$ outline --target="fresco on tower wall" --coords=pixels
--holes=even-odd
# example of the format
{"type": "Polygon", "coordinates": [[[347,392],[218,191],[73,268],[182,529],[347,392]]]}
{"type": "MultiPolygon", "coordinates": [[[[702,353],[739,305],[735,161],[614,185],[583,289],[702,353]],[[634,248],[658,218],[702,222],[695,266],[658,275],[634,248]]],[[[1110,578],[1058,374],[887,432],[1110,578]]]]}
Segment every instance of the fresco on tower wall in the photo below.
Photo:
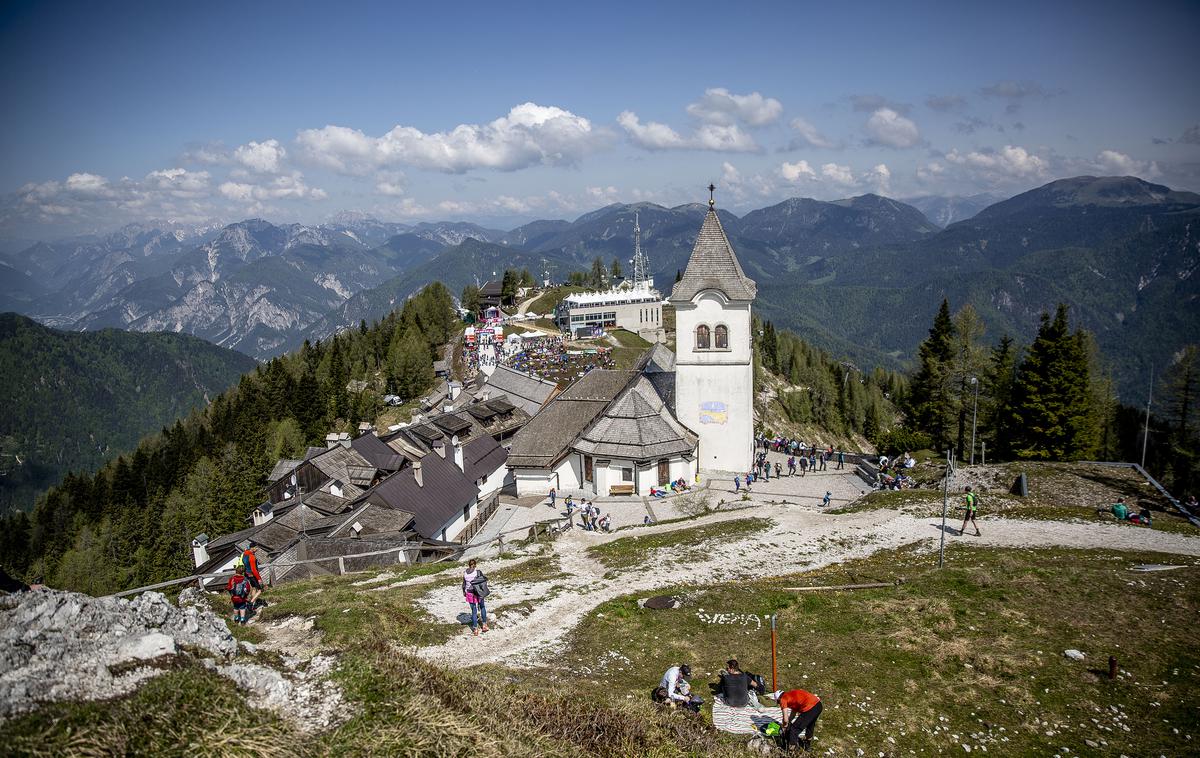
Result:
{"type": "Polygon", "coordinates": [[[727,423],[728,419],[728,411],[726,403],[719,401],[706,401],[700,403],[699,423],[704,424],[712,424],[723,425],[727,423]]]}

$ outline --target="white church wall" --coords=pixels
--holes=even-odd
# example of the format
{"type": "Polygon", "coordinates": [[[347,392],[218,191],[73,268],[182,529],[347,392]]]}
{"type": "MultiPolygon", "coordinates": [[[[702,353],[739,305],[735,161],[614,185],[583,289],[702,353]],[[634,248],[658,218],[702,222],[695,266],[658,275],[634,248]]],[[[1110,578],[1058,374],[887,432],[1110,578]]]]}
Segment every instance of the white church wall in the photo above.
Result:
{"type": "Polygon", "coordinates": [[[706,291],[698,294],[691,303],[676,304],[677,333],[676,374],[676,418],[700,437],[698,464],[700,471],[744,472],[750,468],[753,451],[753,382],[750,303],[729,303],[720,292],[706,291]],[[722,349],[696,350],[696,327],[702,324],[710,328],[710,345],[715,344],[715,327],[720,324],[728,327],[728,348],[722,349]]]}

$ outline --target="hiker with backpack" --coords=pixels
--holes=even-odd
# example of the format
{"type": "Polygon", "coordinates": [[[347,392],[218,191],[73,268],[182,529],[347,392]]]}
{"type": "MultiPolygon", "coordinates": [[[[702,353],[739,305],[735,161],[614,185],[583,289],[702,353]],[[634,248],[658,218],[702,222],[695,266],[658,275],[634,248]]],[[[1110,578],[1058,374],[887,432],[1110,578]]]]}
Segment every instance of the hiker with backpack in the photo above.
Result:
{"type": "Polygon", "coordinates": [[[248,580],[244,566],[239,564],[235,568],[235,574],[228,579],[227,590],[231,597],[231,602],[234,610],[233,621],[243,625],[247,623],[251,604],[249,598],[252,588],[248,580]]]}
{"type": "Polygon", "coordinates": [[[960,532],[960,536],[964,536],[968,520],[975,529],[977,538],[981,534],[976,522],[978,507],[978,498],[972,491],[971,486],[965,486],[964,503],[965,512],[964,519],[960,532]]]}
{"type": "Polygon", "coordinates": [[[714,685],[710,685],[715,695],[719,695],[727,706],[734,707],[744,707],[750,704],[750,692],[756,691],[755,682],[751,675],[741,670],[739,663],[735,658],[727,661],[725,670],[719,674],[719,681],[714,685]]]}
{"type": "Polygon", "coordinates": [[[249,604],[252,609],[267,606],[266,602],[260,599],[263,589],[263,584],[257,561],[257,546],[253,541],[244,543],[242,553],[236,564],[243,568],[246,578],[250,585],[249,604]]]}
{"type": "Polygon", "coordinates": [[[815,724],[823,709],[820,698],[809,692],[799,688],[787,691],[775,691],[771,696],[781,708],[784,740],[789,750],[799,746],[806,751],[810,749],[815,729],[815,724]]]}
{"type": "Polygon", "coordinates": [[[464,598],[471,608],[471,626],[473,635],[479,636],[481,623],[482,632],[489,632],[485,599],[490,593],[487,577],[477,567],[477,562],[474,558],[468,562],[468,569],[463,573],[462,588],[464,598]]]}

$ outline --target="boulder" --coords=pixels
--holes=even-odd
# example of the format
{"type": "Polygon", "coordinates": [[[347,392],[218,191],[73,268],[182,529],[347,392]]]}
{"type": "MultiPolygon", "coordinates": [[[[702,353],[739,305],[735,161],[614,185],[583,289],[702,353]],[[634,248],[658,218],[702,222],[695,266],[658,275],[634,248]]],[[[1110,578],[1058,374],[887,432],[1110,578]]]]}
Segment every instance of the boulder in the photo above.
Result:
{"type": "Polygon", "coordinates": [[[1081,661],[1085,659],[1085,654],[1076,649],[1066,649],[1063,654],[1066,657],[1072,660],[1081,661]]]}

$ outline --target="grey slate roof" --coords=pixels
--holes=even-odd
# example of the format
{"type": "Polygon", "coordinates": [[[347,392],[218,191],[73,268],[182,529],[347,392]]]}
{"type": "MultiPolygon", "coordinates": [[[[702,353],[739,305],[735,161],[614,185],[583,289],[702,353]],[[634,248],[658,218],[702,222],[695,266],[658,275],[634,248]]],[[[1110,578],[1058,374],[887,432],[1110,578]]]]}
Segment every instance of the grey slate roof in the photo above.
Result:
{"type": "Polygon", "coordinates": [[[389,446],[373,433],[368,432],[354,439],[351,443],[351,447],[373,468],[389,472],[398,470],[403,467],[406,459],[389,446]]]}
{"type": "Polygon", "coordinates": [[[545,405],[513,439],[508,460],[510,467],[529,468],[549,468],[568,451],[572,443],[605,409],[636,376],[638,372],[599,369],[591,371],[545,405]]]}
{"type": "Polygon", "coordinates": [[[272,484],[282,479],[304,461],[299,460],[288,459],[281,459],[275,465],[267,478],[268,484],[272,484]]]}
{"type": "Polygon", "coordinates": [[[557,387],[556,383],[523,373],[503,365],[497,365],[492,375],[487,378],[483,387],[490,391],[489,396],[493,398],[503,395],[511,402],[531,415],[535,415],[554,393],[557,387]]]}
{"type": "Polygon", "coordinates": [[[649,460],[694,452],[698,438],[674,419],[648,378],[640,375],[619,398],[580,436],[572,448],[589,455],[637,460],[649,460]]]}
{"type": "Polygon", "coordinates": [[[430,538],[439,537],[442,526],[453,516],[478,497],[478,490],[474,482],[454,463],[452,454],[448,452],[445,459],[433,452],[421,459],[422,485],[416,483],[413,468],[409,466],[384,480],[366,494],[365,500],[414,514],[415,530],[423,537],[430,538]]]}
{"type": "Polygon", "coordinates": [[[680,281],[675,284],[669,300],[673,302],[688,302],[703,290],[718,290],[734,301],[752,301],[756,294],[756,284],[745,275],[729,242],[714,208],[710,208],[704,220],[686,268],[680,281]]]}
{"type": "Polygon", "coordinates": [[[489,475],[505,464],[509,453],[493,438],[489,436],[484,436],[473,440],[463,446],[464,462],[467,476],[473,481],[477,481],[485,475],[489,475]]]}

